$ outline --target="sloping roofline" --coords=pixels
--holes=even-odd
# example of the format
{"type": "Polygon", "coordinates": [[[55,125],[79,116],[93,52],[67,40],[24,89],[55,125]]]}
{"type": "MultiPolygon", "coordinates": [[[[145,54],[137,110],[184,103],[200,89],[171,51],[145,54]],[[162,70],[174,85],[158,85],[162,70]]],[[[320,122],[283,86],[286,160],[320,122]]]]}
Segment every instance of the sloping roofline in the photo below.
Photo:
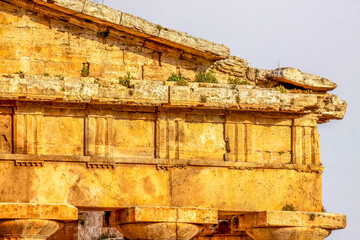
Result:
{"type": "Polygon", "coordinates": [[[204,57],[211,60],[218,60],[227,58],[230,54],[229,48],[224,45],[211,42],[201,38],[194,37],[184,32],[173,30],[168,28],[164,28],[159,25],[149,22],[143,19],[100,4],[97,4],[89,0],[12,0],[10,3],[22,6],[26,5],[31,8],[41,10],[50,14],[55,14],[50,10],[54,10],[64,15],[61,18],[69,21],[73,17],[81,18],[85,20],[89,20],[102,25],[105,27],[111,27],[124,32],[159,43],[204,57]]]}

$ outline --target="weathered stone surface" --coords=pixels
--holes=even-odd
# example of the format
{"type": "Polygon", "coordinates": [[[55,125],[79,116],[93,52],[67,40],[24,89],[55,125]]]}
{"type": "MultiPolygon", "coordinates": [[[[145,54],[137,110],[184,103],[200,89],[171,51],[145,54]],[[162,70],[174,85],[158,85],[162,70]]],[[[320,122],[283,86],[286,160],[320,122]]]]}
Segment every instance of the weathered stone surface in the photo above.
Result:
{"type": "Polygon", "coordinates": [[[49,220],[29,219],[23,219],[21,220],[10,220],[0,221],[0,239],[5,240],[11,239],[20,240],[45,240],[63,226],[63,224],[59,222],[49,220]]]}
{"type": "Polygon", "coordinates": [[[233,76],[240,77],[246,77],[246,76],[248,69],[248,65],[247,61],[238,57],[234,56],[229,56],[229,57],[223,60],[220,60],[215,63],[216,69],[217,70],[233,76]]]}
{"type": "Polygon", "coordinates": [[[151,23],[141,18],[133,16],[129,14],[120,12],[103,5],[96,4],[88,0],[85,1],[81,0],[66,0],[42,1],[38,0],[39,3],[47,3],[48,8],[55,7],[57,10],[60,5],[60,10],[64,10],[66,13],[69,9],[77,13],[82,13],[87,15],[91,18],[95,18],[101,21],[105,21],[120,26],[123,31],[128,31],[132,34],[138,35],[142,37],[150,38],[152,40],[161,42],[161,43],[170,45],[170,46],[182,49],[215,59],[221,59],[226,58],[229,54],[229,50],[225,45],[216,44],[200,38],[196,38],[186,33],[173,30],[151,23]]]}
{"type": "Polygon", "coordinates": [[[94,78],[81,79],[79,78],[65,78],[61,80],[56,77],[30,76],[26,75],[25,78],[21,78],[17,75],[11,75],[11,78],[7,77],[0,77],[1,86],[0,89],[0,98],[5,99],[17,99],[25,97],[28,100],[39,100],[46,101],[58,99],[64,101],[85,102],[98,101],[104,103],[109,103],[126,104],[130,102],[136,105],[150,105],[154,106],[163,104],[180,107],[187,106],[202,106],[205,108],[214,108],[248,110],[263,111],[305,113],[312,113],[317,115],[321,121],[333,119],[342,119],[345,113],[347,105],[345,101],[339,100],[337,96],[329,94],[306,94],[284,93],[271,89],[264,89],[252,86],[238,86],[234,89],[230,85],[214,84],[202,84],[194,83],[187,86],[166,86],[160,81],[131,81],[131,88],[127,88],[115,82],[111,83],[101,82],[94,78]]]}
{"type": "Polygon", "coordinates": [[[141,222],[173,222],[182,223],[205,224],[217,224],[218,220],[218,211],[215,209],[188,208],[164,207],[133,207],[131,208],[121,209],[116,212],[116,219],[113,219],[113,224],[123,224],[141,222]]]}
{"type": "Polygon", "coordinates": [[[252,213],[244,214],[239,217],[239,229],[257,228],[278,227],[298,227],[321,228],[328,229],[332,230],[345,228],[346,224],[346,216],[340,214],[317,212],[305,212],[283,211],[265,211],[267,212],[252,213]]]}
{"type": "Polygon", "coordinates": [[[317,91],[327,91],[335,89],[337,85],[329,80],[316,75],[306,73],[302,73],[299,69],[291,68],[281,68],[272,71],[271,77],[274,78],[279,81],[308,89],[314,90],[317,91]]]}
{"type": "Polygon", "coordinates": [[[121,232],[127,237],[131,239],[190,239],[197,235],[202,228],[202,225],[207,224],[217,224],[218,221],[217,210],[213,209],[178,208],[170,207],[135,207],[131,208],[123,209],[117,211],[112,219],[112,225],[116,225],[121,232]]]}
{"type": "Polygon", "coordinates": [[[195,236],[201,231],[201,227],[197,225],[192,224],[180,223],[169,223],[163,222],[165,223],[143,223],[127,224],[121,225],[117,228],[124,234],[124,236],[130,239],[140,239],[149,240],[153,239],[174,240],[179,239],[183,240],[187,240],[191,239],[195,236]]]}
{"type": "Polygon", "coordinates": [[[255,240],[310,240],[308,239],[315,240],[322,240],[329,236],[331,232],[330,230],[318,228],[295,227],[285,227],[281,228],[255,228],[246,232],[255,240]]]}
{"type": "Polygon", "coordinates": [[[70,221],[77,220],[78,216],[78,212],[76,208],[70,205],[47,204],[25,203],[0,203],[0,219],[42,219],[51,220],[66,221],[70,221]]]}

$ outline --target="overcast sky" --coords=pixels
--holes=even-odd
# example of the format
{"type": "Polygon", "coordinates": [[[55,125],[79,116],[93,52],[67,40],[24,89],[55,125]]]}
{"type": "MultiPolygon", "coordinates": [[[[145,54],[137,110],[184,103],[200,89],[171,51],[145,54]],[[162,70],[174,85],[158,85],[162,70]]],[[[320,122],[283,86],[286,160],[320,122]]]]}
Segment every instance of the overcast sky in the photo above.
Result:
{"type": "Polygon", "coordinates": [[[360,152],[359,131],[360,61],[360,0],[216,0],[105,0],[105,4],[112,7],[144,18],[149,21],[215,42],[224,44],[230,48],[233,55],[247,59],[250,65],[258,68],[273,69],[279,67],[295,67],[305,72],[317,74],[336,82],[339,86],[333,93],[337,94],[348,102],[348,110],[344,120],[340,121],[335,120],[320,126],[322,163],[325,167],[323,178],[323,205],[330,212],[348,214],[348,225],[346,230],[334,231],[328,239],[340,240],[351,239],[359,239],[360,219],[360,152]]]}

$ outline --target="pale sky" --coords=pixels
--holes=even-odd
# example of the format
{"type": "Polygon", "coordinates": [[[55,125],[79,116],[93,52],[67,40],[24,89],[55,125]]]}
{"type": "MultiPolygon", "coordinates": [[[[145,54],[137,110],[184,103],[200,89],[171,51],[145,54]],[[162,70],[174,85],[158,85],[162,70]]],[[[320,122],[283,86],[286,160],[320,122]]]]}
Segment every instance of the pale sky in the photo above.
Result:
{"type": "Polygon", "coordinates": [[[347,214],[348,218],[348,227],[344,230],[334,231],[328,239],[332,240],[359,239],[360,219],[360,144],[359,140],[360,126],[359,108],[360,84],[360,0],[220,0],[105,0],[106,5],[170,28],[183,31],[195,36],[204,38],[211,41],[224,44],[230,48],[232,55],[247,59],[252,67],[273,69],[279,67],[296,67],[303,71],[323,76],[337,83],[339,87],[332,92],[348,102],[348,110],[343,121],[334,120],[320,126],[322,163],[325,167],[323,178],[323,205],[330,212],[347,214]]]}

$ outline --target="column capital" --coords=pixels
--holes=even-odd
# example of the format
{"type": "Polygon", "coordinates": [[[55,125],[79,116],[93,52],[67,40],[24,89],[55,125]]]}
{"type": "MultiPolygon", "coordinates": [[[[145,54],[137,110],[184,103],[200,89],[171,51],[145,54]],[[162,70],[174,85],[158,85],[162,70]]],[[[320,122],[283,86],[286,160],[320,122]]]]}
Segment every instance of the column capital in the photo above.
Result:
{"type": "Polygon", "coordinates": [[[263,211],[261,212],[255,212],[240,214],[237,229],[244,231],[255,240],[322,240],[331,234],[331,230],[342,229],[346,227],[346,216],[341,214],[317,212],[307,212],[285,211],[263,211]]]}
{"type": "Polygon", "coordinates": [[[63,222],[78,220],[78,209],[69,205],[47,204],[14,203],[0,203],[0,240],[45,240],[63,226],[63,222]]]}
{"type": "Polygon", "coordinates": [[[202,229],[204,225],[214,224],[218,224],[218,211],[214,209],[184,208],[170,207],[131,207],[117,210],[110,218],[111,225],[115,226],[123,233],[125,237],[132,239],[161,239],[165,240],[169,239],[180,239],[185,240],[190,239],[197,235],[202,229]]]}

